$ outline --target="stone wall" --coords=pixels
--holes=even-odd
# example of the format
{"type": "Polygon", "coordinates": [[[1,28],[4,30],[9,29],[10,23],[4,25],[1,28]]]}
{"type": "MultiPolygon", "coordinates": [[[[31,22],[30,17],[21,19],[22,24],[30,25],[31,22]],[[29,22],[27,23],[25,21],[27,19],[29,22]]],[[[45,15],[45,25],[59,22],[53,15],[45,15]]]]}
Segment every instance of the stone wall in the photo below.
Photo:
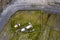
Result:
{"type": "Polygon", "coordinates": [[[47,0],[25,0],[25,2],[34,4],[41,5],[46,5],[47,4],[47,0]]]}

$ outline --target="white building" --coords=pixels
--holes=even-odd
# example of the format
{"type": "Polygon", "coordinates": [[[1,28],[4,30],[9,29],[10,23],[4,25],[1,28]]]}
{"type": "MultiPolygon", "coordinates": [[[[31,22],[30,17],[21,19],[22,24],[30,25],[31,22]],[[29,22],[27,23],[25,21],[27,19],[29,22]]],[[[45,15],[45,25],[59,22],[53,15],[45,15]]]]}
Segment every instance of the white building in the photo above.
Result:
{"type": "Polygon", "coordinates": [[[32,28],[32,25],[29,25],[24,28],[28,29],[32,28]]]}
{"type": "Polygon", "coordinates": [[[17,24],[13,26],[16,28],[20,26],[20,25],[21,24],[17,24]]]}
{"type": "Polygon", "coordinates": [[[33,27],[31,23],[29,23],[29,25],[24,28],[21,29],[21,32],[23,32],[33,27]]]}
{"type": "Polygon", "coordinates": [[[24,28],[22,28],[21,31],[22,32],[26,31],[26,29],[24,28]]]}

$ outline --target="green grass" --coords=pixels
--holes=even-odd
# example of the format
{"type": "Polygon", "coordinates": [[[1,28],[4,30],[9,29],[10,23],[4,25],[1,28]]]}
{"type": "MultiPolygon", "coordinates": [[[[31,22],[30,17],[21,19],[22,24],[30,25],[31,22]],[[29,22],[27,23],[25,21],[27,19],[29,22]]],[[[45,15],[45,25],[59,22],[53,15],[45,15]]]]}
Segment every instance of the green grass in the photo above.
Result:
{"type": "MultiPolygon", "coordinates": [[[[49,13],[48,15],[46,12],[42,11],[18,11],[12,16],[11,16],[10,20],[9,20],[4,29],[1,34],[4,35],[2,33],[7,32],[9,37],[9,40],[46,40],[53,39],[53,40],[55,39],[51,36],[54,34],[54,30],[53,30],[55,23],[57,15],[56,14],[52,15],[50,14],[52,16],[48,17],[49,13]],[[20,32],[20,31],[16,33],[16,30],[20,29],[27,26],[30,21],[32,23],[33,27],[35,30],[34,32],[20,32]],[[18,28],[14,28],[14,25],[20,23],[22,25],[18,28]],[[8,30],[7,31],[7,29],[8,29],[8,30]]],[[[59,37],[57,35],[55,36],[59,37]]],[[[57,33],[58,33],[57,31],[56,35],[57,33]]],[[[59,32],[59,34],[60,34],[60,33],[59,32]]]]}
{"type": "MultiPolygon", "coordinates": [[[[21,14],[20,12],[17,12],[14,17],[12,17],[11,24],[12,26],[11,26],[13,28],[15,24],[17,24],[17,23],[21,23],[21,28],[22,28],[28,25],[29,22],[31,22],[33,26],[34,29],[35,29],[35,32],[30,33],[28,32],[29,36],[28,36],[28,39],[33,39],[34,40],[38,38],[37,36],[38,36],[38,34],[40,34],[39,30],[40,31],[41,25],[42,23],[41,22],[42,20],[40,20],[40,16],[44,14],[40,14],[40,11],[36,11],[36,12],[34,11],[29,13],[28,11],[25,11],[25,12],[23,11],[21,14]],[[32,35],[34,35],[33,37],[32,35]],[[34,38],[36,38],[34,39],[34,38]],[[13,18],[14,18],[14,19],[13,18]]],[[[13,31],[17,31],[15,29],[13,31]]],[[[14,40],[14,39],[13,39],[14,40]]]]}

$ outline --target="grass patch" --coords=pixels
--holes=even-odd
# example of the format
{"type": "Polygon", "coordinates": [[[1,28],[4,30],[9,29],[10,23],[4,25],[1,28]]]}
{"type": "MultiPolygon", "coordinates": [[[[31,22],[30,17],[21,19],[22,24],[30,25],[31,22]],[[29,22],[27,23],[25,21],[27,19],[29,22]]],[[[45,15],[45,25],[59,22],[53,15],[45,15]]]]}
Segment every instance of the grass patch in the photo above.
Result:
{"type": "MultiPolygon", "coordinates": [[[[16,12],[13,16],[12,15],[8,23],[7,24],[5,29],[4,29],[5,31],[8,26],[9,31],[8,29],[8,33],[10,36],[8,37],[12,37],[8,39],[12,40],[47,40],[52,39],[52,37],[53,33],[54,34],[52,29],[51,31],[51,27],[53,29],[56,18],[56,15],[51,15],[51,13],[49,17],[49,14],[45,13],[47,12],[41,11],[20,11],[16,12]],[[27,26],[29,22],[31,22],[33,26],[32,30],[34,27],[35,31],[33,32],[22,32],[18,31],[16,34],[16,30],[23,28],[27,26]],[[22,25],[18,28],[14,28],[14,25],[20,23],[22,25]],[[47,28],[48,25],[49,28],[47,28]],[[45,33],[45,31],[46,31],[46,32],[45,33]],[[51,33],[51,34],[50,35],[50,33],[51,33]],[[49,39],[49,37],[50,37],[50,38],[49,39]]],[[[7,31],[6,30],[6,32],[7,32],[7,31]]]]}

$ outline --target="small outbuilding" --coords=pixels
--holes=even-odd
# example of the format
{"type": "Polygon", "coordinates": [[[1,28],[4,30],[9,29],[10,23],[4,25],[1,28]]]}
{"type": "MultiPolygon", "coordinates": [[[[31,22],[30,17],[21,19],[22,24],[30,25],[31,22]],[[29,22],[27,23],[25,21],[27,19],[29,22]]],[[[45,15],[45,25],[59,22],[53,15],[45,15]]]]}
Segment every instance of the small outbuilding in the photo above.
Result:
{"type": "Polygon", "coordinates": [[[29,21],[29,25],[24,28],[29,29],[33,27],[31,23],[29,21]]]}
{"type": "Polygon", "coordinates": [[[21,31],[22,32],[26,31],[26,29],[24,28],[22,28],[21,31]]]}
{"type": "Polygon", "coordinates": [[[17,28],[21,25],[19,24],[14,25],[15,28],[17,28]]]}

